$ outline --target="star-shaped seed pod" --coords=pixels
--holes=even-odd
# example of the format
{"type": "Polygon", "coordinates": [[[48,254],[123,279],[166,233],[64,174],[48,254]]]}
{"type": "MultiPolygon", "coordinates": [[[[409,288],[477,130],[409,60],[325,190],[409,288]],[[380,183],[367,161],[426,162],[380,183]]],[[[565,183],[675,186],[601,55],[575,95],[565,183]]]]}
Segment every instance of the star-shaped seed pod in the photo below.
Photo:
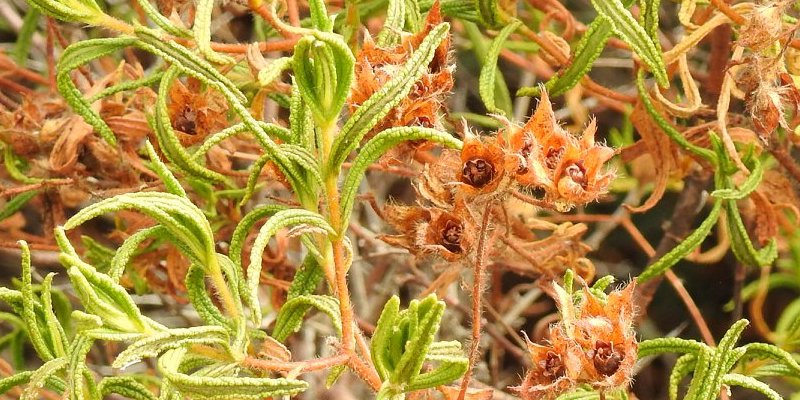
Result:
{"type": "MultiPolygon", "coordinates": [[[[438,46],[431,61],[427,66],[427,71],[423,74],[409,93],[394,109],[375,126],[367,137],[390,127],[407,126],[418,126],[442,129],[440,114],[444,113],[447,97],[454,85],[453,74],[454,68],[449,49],[450,41],[448,36],[438,46]]],[[[377,92],[402,69],[404,64],[433,28],[443,21],[437,1],[429,12],[424,26],[420,32],[413,34],[401,33],[401,42],[393,47],[382,47],[377,44],[367,35],[356,60],[355,73],[348,103],[351,114],[368,99],[377,92]]]]}

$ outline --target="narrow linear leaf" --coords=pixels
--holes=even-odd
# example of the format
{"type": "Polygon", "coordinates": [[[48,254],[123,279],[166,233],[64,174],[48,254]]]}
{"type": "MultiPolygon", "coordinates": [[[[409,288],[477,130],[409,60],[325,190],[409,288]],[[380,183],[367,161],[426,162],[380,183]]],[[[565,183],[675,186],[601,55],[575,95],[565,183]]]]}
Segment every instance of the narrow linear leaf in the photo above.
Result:
{"type": "Polygon", "coordinates": [[[30,249],[25,241],[18,241],[21,250],[22,284],[20,289],[22,306],[21,316],[25,322],[28,335],[30,341],[40,358],[45,361],[49,361],[54,359],[56,355],[53,350],[48,344],[45,336],[46,332],[41,329],[46,326],[45,321],[40,319],[36,309],[37,302],[34,297],[32,282],[32,273],[30,249]]]}
{"type": "Polygon", "coordinates": [[[280,211],[287,210],[287,206],[275,204],[268,204],[259,206],[251,211],[242,218],[237,225],[231,237],[228,254],[233,263],[240,268],[243,266],[242,259],[242,251],[245,245],[246,237],[254,225],[260,220],[273,215],[280,211]]]}
{"type": "Polygon", "coordinates": [[[702,243],[718,220],[723,201],[716,201],[707,218],[702,222],[700,226],[675,247],[657,261],[645,269],[636,279],[637,283],[642,283],[663,273],[685,257],[702,243]]]}
{"type": "Polygon", "coordinates": [[[697,353],[702,348],[705,346],[703,343],[693,340],[677,338],[657,338],[643,341],[644,342],[639,343],[638,356],[639,358],[666,353],[693,354],[697,353]]]}
{"type": "Polygon", "coordinates": [[[625,41],[648,67],[655,77],[660,86],[665,87],[669,87],[669,82],[662,54],[657,46],[645,30],[636,20],[620,0],[592,0],[591,3],[600,15],[607,17],[610,21],[615,34],[625,41]]]}
{"type": "Polygon", "coordinates": [[[181,363],[186,353],[186,349],[175,349],[167,352],[159,359],[158,368],[165,380],[183,396],[194,399],[215,400],[229,399],[260,400],[265,397],[292,396],[305,390],[309,386],[306,382],[294,379],[276,378],[232,377],[231,376],[219,377],[186,375],[179,370],[181,363]]]}
{"type": "Polygon", "coordinates": [[[202,326],[197,327],[174,329],[149,335],[133,343],[118,355],[112,364],[112,368],[118,368],[122,369],[145,358],[154,357],[168,350],[199,344],[227,347],[229,338],[227,330],[218,326],[202,326]]]}
{"type": "Polygon", "coordinates": [[[145,140],[145,148],[149,158],[150,158],[153,165],[152,168],[164,183],[166,192],[178,196],[187,197],[187,195],[180,183],[170,171],[166,165],[161,161],[149,140],[145,140]]]}
{"type": "Polygon", "coordinates": [[[157,397],[144,385],[131,376],[109,376],[103,378],[98,385],[98,391],[103,397],[115,394],[134,400],[157,400],[157,397]]]}
{"type": "Polygon", "coordinates": [[[185,280],[185,285],[187,289],[187,297],[205,324],[221,326],[227,328],[231,328],[232,324],[230,320],[225,317],[216,306],[211,298],[207,289],[205,280],[206,276],[204,268],[196,263],[189,266],[185,280]]]}
{"type": "Polygon", "coordinates": [[[67,359],[62,357],[49,360],[40,367],[29,377],[29,381],[27,386],[20,397],[20,400],[35,400],[39,398],[39,392],[45,385],[49,377],[53,376],[66,367],[68,363],[67,359]]]}
{"type": "Polygon", "coordinates": [[[349,154],[356,148],[365,135],[405,97],[419,78],[423,74],[434,55],[436,49],[449,31],[449,24],[443,23],[433,28],[410,58],[391,80],[362,104],[347,121],[334,141],[332,148],[332,156],[330,162],[325,168],[324,175],[336,173],[349,154]]]}
{"type": "Polygon", "coordinates": [[[342,325],[340,317],[338,300],[334,297],[322,295],[301,295],[288,300],[281,308],[276,319],[275,325],[271,336],[281,342],[285,341],[290,335],[296,332],[300,329],[305,314],[313,307],[323,312],[328,315],[336,328],[337,332],[341,333],[342,325]]]}
{"type": "MultiPolygon", "coordinates": [[[[610,37],[613,30],[611,21],[603,15],[599,15],[590,25],[577,46],[569,65],[546,82],[545,86],[550,96],[558,96],[573,88],[582,78],[588,74],[597,58],[601,55],[607,41],[610,37]]],[[[540,86],[520,88],[517,92],[517,96],[540,96],[540,86]]]]}
{"type": "Polygon", "coordinates": [[[11,52],[13,55],[15,60],[18,65],[26,65],[29,52],[33,37],[37,30],[40,19],[40,14],[39,9],[31,7],[27,12],[17,35],[17,39],[11,52]]]}
{"type": "Polygon", "coordinates": [[[383,26],[378,35],[376,43],[379,47],[383,47],[387,48],[396,45],[400,39],[399,31],[401,33],[405,24],[406,10],[406,0],[389,0],[386,15],[383,26]]]}
{"type": "Polygon", "coordinates": [[[640,70],[637,76],[637,86],[640,98],[646,110],[651,117],[670,138],[683,149],[700,157],[710,162],[715,165],[718,163],[717,157],[714,151],[694,145],[681,135],[655,108],[647,91],[645,83],[644,72],[640,70]]]}
{"type": "Polygon", "coordinates": [[[175,67],[170,67],[163,76],[160,83],[156,105],[156,111],[154,119],[154,129],[160,148],[169,161],[174,164],[182,170],[196,178],[213,182],[225,182],[227,178],[218,172],[212,171],[197,163],[193,157],[182,146],[172,126],[169,115],[167,100],[170,96],[170,88],[174,80],[178,77],[180,70],[175,67]]]}
{"type": "Polygon", "coordinates": [[[696,359],[695,355],[691,354],[685,354],[678,358],[670,373],[669,380],[669,387],[668,391],[670,400],[677,400],[679,386],[682,380],[692,372],[695,367],[696,359]]]}
{"type": "Polygon", "coordinates": [[[759,381],[751,377],[734,373],[729,373],[724,375],[722,381],[725,385],[732,386],[737,386],[760,392],[762,394],[771,400],[783,400],[782,396],[765,383],[759,381]]]}
{"type": "Polygon", "coordinates": [[[24,192],[16,196],[7,202],[0,211],[0,222],[12,216],[23,207],[34,197],[39,194],[39,190],[31,190],[33,191],[24,192]]]}
{"type": "Polygon", "coordinates": [[[430,346],[439,327],[444,312],[445,306],[444,302],[438,301],[434,295],[431,295],[420,302],[420,313],[421,319],[416,329],[412,329],[412,334],[405,346],[405,351],[396,366],[391,381],[397,383],[411,383],[417,378],[430,346]]]}
{"type": "Polygon", "coordinates": [[[372,360],[382,381],[387,381],[391,375],[392,368],[393,364],[388,357],[389,343],[400,312],[399,308],[400,302],[399,297],[393,295],[386,303],[376,324],[376,328],[371,340],[370,344],[372,360]]]}
{"type": "MultiPolygon", "coordinates": [[[[158,71],[148,75],[142,78],[117,84],[107,88],[91,96],[86,100],[90,104],[101,99],[124,91],[133,90],[143,87],[146,87],[156,83],[162,78],[163,72],[158,71]]],[[[144,2],[148,0],[140,0],[144,2]]]]}
{"type": "Polygon", "coordinates": [[[285,209],[277,212],[262,226],[252,246],[250,256],[250,263],[247,269],[246,279],[248,286],[245,297],[245,303],[251,310],[251,317],[253,322],[257,324],[261,319],[261,311],[258,306],[258,300],[257,296],[259,279],[261,274],[263,253],[271,238],[281,229],[292,226],[303,225],[321,230],[330,235],[335,234],[334,230],[322,216],[317,213],[306,210],[298,209],[285,209]]]}
{"type": "Polygon", "coordinates": [[[494,40],[489,48],[483,63],[479,78],[479,92],[481,97],[489,112],[494,113],[507,115],[507,110],[498,108],[495,101],[496,87],[496,78],[499,72],[497,64],[500,52],[503,48],[505,42],[511,33],[515,32],[518,27],[523,23],[519,20],[515,19],[502,29],[494,40]]]}
{"type": "Polygon", "coordinates": [[[137,42],[135,38],[125,37],[115,38],[91,39],[75,43],[67,47],[62,54],[56,68],[57,74],[56,78],[58,90],[76,114],[80,115],[108,144],[116,145],[116,140],[113,132],[100,116],[83,97],[81,92],[77,88],[69,75],[72,71],[92,60],[114,53],[121,49],[132,45],[137,42]]]}
{"type": "Polygon", "coordinates": [[[215,52],[211,47],[211,22],[214,3],[214,0],[197,0],[193,30],[195,40],[199,51],[209,61],[220,64],[228,64],[236,62],[233,58],[215,52]]]}
{"type": "Polygon", "coordinates": [[[184,38],[192,38],[192,32],[184,28],[176,26],[175,24],[163,15],[151,4],[149,0],[137,0],[138,5],[139,5],[144,13],[159,27],[165,31],[173,35],[184,38]]]}
{"type": "Polygon", "coordinates": [[[351,214],[360,182],[362,181],[369,166],[390,149],[403,141],[420,140],[425,140],[441,144],[449,148],[460,149],[463,145],[461,141],[447,133],[428,128],[416,127],[395,127],[383,131],[377,134],[361,148],[348,173],[342,186],[341,202],[342,226],[335,227],[341,235],[345,230],[351,214]]]}

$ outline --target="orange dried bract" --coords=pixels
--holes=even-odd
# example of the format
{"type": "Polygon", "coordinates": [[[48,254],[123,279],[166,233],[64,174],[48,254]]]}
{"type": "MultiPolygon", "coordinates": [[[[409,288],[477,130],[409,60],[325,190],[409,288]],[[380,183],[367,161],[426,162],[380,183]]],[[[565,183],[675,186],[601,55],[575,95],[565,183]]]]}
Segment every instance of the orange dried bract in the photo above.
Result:
{"type": "Polygon", "coordinates": [[[555,295],[562,319],[549,327],[549,343],[544,345],[527,342],[533,366],[528,372],[521,385],[513,388],[525,399],[550,399],[586,383],[599,392],[622,388],[630,384],[638,351],[638,345],[633,328],[635,312],[632,301],[635,284],[631,283],[621,290],[615,290],[603,301],[584,286],[583,301],[577,306],[573,303],[571,295],[554,283],[555,295]]]}
{"type": "MultiPolygon", "coordinates": [[[[436,49],[433,58],[427,67],[427,71],[421,76],[409,93],[395,108],[374,127],[368,137],[389,127],[406,126],[418,126],[441,129],[440,114],[444,112],[447,96],[453,87],[453,67],[449,52],[450,41],[448,36],[436,49]]],[[[416,34],[401,33],[401,43],[393,47],[386,48],[380,47],[368,36],[365,38],[363,46],[357,57],[355,68],[355,76],[349,98],[349,107],[351,114],[361,105],[394,77],[414,51],[418,48],[431,29],[443,21],[437,2],[430,10],[424,28],[416,34]]]]}
{"type": "Polygon", "coordinates": [[[505,154],[502,148],[493,141],[484,142],[477,137],[469,137],[465,139],[461,154],[461,166],[457,173],[457,181],[461,183],[458,191],[469,197],[480,195],[495,194],[501,188],[501,184],[507,180],[504,162],[505,154]]]}
{"type": "Polygon", "coordinates": [[[187,146],[201,142],[208,135],[224,128],[227,124],[226,112],[227,106],[221,94],[212,90],[200,90],[199,84],[190,80],[188,86],[184,85],[180,80],[176,80],[170,88],[170,101],[168,105],[168,111],[173,128],[179,131],[178,137],[182,145],[187,146]]]}
{"type": "Polygon", "coordinates": [[[614,176],[612,172],[604,170],[603,166],[614,154],[614,150],[595,142],[596,125],[593,119],[579,138],[574,136],[559,126],[546,91],[542,90],[541,100],[533,116],[522,128],[510,127],[507,132],[508,138],[509,157],[505,163],[516,171],[516,180],[521,184],[540,188],[545,191],[545,201],[553,204],[560,209],[567,209],[577,204],[583,204],[596,200],[605,193],[614,176]]]}
{"type": "Polygon", "coordinates": [[[448,261],[457,261],[463,258],[471,248],[474,241],[474,228],[469,220],[461,217],[458,207],[452,212],[437,208],[432,208],[413,206],[390,205],[383,211],[388,223],[398,231],[399,235],[384,235],[379,238],[390,244],[402,247],[417,255],[436,255],[448,261]]]}

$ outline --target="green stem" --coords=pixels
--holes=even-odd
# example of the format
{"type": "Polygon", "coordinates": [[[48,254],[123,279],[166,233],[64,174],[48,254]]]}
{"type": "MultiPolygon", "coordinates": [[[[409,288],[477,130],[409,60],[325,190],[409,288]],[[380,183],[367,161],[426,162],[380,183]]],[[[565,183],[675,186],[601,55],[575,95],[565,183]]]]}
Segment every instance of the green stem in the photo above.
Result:
{"type": "Polygon", "coordinates": [[[241,314],[236,302],[228,286],[221,268],[215,254],[211,258],[208,267],[208,273],[222,303],[224,310],[231,318],[236,319],[240,318],[241,314]]]}

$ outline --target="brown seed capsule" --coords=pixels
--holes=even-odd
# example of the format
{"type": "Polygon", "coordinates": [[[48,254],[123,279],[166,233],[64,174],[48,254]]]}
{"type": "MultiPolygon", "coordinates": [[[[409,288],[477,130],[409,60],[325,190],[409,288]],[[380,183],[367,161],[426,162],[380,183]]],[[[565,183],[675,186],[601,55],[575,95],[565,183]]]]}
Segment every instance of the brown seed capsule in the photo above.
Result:
{"type": "Polygon", "coordinates": [[[463,225],[457,221],[453,220],[448,220],[445,225],[445,229],[442,232],[442,246],[452,253],[462,253],[461,240],[463,233],[463,225]]]}
{"type": "Polygon", "coordinates": [[[545,159],[545,163],[546,167],[552,170],[556,168],[561,158],[565,151],[565,147],[561,147],[557,148],[553,148],[549,149],[546,155],[545,159]]]}
{"type": "Polygon", "coordinates": [[[489,183],[493,180],[495,172],[493,165],[483,159],[472,159],[465,162],[462,171],[463,182],[464,182],[476,188],[481,188],[489,183]]]}
{"type": "Polygon", "coordinates": [[[543,375],[554,380],[561,377],[565,375],[565,368],[562,359],[560,355],[552,351],[548,351],[545,360],[540,362],[540,366],[543,370],[543,375]]]}
{"type": "Polygon", "coordinates": [[[614,348],[613,344],[602,340],[597,340],[595,344],[595,349],[590,351],[595,369],[600,373],[606,376],[611,376],[619,369],[623,356],[618,353],[614,348]]]}
{"type": "Polygon", "coordinates": [[[565,170],[567,175],[576,183],[580,185],[585,189],[587,185],[586,171],[583,165],[583,162],[579,160],[572,164],[568,166],[565,170]]]}

